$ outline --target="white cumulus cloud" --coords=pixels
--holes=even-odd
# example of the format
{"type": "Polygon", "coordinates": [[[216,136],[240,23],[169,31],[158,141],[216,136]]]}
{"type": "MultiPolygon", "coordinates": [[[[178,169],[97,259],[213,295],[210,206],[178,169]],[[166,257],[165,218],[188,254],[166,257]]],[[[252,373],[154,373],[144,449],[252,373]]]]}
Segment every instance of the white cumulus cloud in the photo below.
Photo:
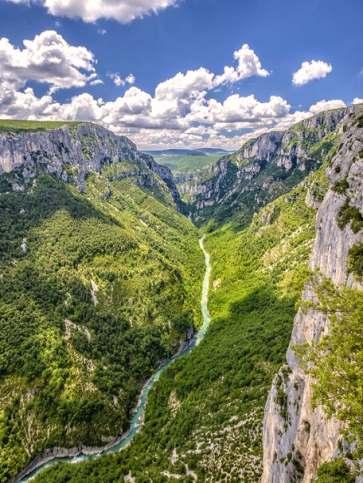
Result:
{"type": "Polygon", "coordinates": [[[346,107],[345,101],[337,99],[332,99],[334,100],[323,100],[319,101],[311,106],[309,110],[310,113],[315,114],[316,114],[323,111],[329,110],[346,107]]]}
{"type": "Polygon", "coordinates": [[[162,99],[191,98],[198,96],[202,92],[212,89],[214,86],[214,74],[203,67],[196,70],[188,70],[185,74],[180,72],[171,78],[158,84],[155,91],[156,98],[162,99]]]}
{"type": "Polygon", "coordinates": [[[64,38],[55,31],[44,31],[30,40],[23,40],[23,48],[16,48],[6,37],[0,38],[0,81],[18,88],[24,86],[27,81],[36,81],[48,84],[55,88],[84,87],[88,81],[95,81],[97,77],[95,70],[95,59],[92,53],[86,48],[82,46],[73,46],[66,42],[64,38]]]}
{"type": "Polygon", "coordinates": [[[77,96],[74,96],[70,102],[60,106],[59,107],[58,115],[60,119],[73,120],[78,119],[84,121],[96,121],[100,120],[102,115],[101,106],[103,105],[103,101],[101,99],[97,100],[91,95],[87,93],[83,93],[77,96]]]}
{"type": "Polygon", "coordinates": [[[216,77],[215,83],[218,85],[229,82],[232,83],[253,76],[258,76],[265,77],[269,75],[269,73],[266,69],[262,68],[261,61],[254,51],[250,48],[248,44],[243,44],[241,48],[235,51],[233,55],[237,63],[236,67],[226,66],[223,73],[216,77]]]}
{"type": "Polygon", "coordinates": [[[228,97],[221,103],[214,99],[205,100],[195,103],[191,107],[191,114],[185,118],[192,123],[196,122],[207,125],[226,124],[244,123],[243,127],[252,127],[255,123],[262,122],[282,117],[288,114],[290,107],[287,101],[278,96],[271,96],[267,102],[260,102],[254,95],[242,96],[235,94],[228,97]]]}
{"type": "Polygon", "coordinates": [[[233,53],[237,62],[236,66],[225,66],[222,74],[217,75],[204,67],[188,71],[184,73],[180,72],[169,79],[160,83],[156,88],[155,93],[155,101],[161,105],[166,103],[169,109],[172,102],[176,111],[183,112],[190,101],[199,98],[204,98],[206,93],[225,83],[233,83],[246,78],[254,76],[260,76],[265,77],[269,75],[268,71],[262,68],[261,62],[256,54],[247,44],[243,44],[241,48],[233,53]]]}
{"type": "Polygon", "coordinates": [[[313,60],[309,61],[302,62],[301,66],[293,75],[292,81],[294,85],[300,86],[305,84],[311,81],[316,79],[325,78],[328,74],[332,72],[332,65],[325,62],[321,60],[313,60]]]}
{"type": "Polygon", "coordinates": [[[130,74],[124,78],[118,73],[112,73],[107,76],[110,77],[116,86],[123,86],[127,84],[129,84],[131,85],[135,83],[136,79],[134,75],[132,74],[130,74]]]}
{"type": "Polygon", "coordinates": [[[12,89],[6,84],[0,83],[0,113],[2,117],[18,119],[54,119],[59,118],[59,115],[61,106],[49,95],[37,97],[32,88],[27,88],[22,92],[16,91],[12,89]]]}
{"type": "Polygon", "coordinates": [[[56,16],[62,16],[72,18],[79,18],[86,22],[91,23],[101,19],[112,19],[124,23],[129,23],[136,19],[152,13],[156,13],[161,10],[165,9],[176,4],[178,0],[7,0],[17,4],[22,3],[26,4],[33,3],[42,4],[47,10],[49,14],[56,16]]]}

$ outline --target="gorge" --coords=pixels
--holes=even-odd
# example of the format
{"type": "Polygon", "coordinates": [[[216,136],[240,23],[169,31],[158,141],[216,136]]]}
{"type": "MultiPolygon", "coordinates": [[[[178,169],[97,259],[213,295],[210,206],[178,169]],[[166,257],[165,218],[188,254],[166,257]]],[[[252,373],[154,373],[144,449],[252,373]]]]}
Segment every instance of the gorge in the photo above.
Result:
{"type": "Polygon", "coordinates": [[[35,481],[204,481],[293,482],[360,481],[362,454],[361,356],[362,318],[363,172],[363,104],[320,113],[283,131],[271,131],[245,143],[236,153],[228,154],[194,177],[192,173],[176,183],[169,169],[156,163],[151,156],[140,152],[132,142],[91,123],[35,123],[27,128],[2,128],[0,133],[1,285],[1,428],[0,481],[21,480],[23,470],[34,458],[54,448],[83,448],[72,450],[75,457],[90,447],[111,447],[116,435],[129,429],[133,439],[121,452],[73,465],[62,462],[36,474],[35,481]],[[141,412],[132,413],[139,396],[141,412]],[[146,413],[140,432],[140,415],[146,413]],[[329,372],[334,372],[336,381],[329,380],[329,372]]]}

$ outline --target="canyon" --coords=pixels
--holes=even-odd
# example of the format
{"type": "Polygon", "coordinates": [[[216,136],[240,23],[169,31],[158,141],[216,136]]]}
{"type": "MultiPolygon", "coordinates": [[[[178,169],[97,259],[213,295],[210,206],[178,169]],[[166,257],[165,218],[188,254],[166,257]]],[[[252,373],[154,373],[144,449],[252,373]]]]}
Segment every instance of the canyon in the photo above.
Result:
{"type": "MultiPolygon", "coordinates": [[[[103,481],[99,475],[114,475],[110,481],[128,477],[137,481],[168,481],[171,477],[185,481],[220,481],[305,482],[318,481],[324,471],[345,475],[341,481],[361,481],[362,444],[359,387],[362,381],[361,348],[363,212],[363,106],[357,106],[322,112],[283,131],[272,131],[246,142],[237,152],[225,155],[203,170],[177,177],[128,140],[92,123],[39,124],[37,128],[0,131],[0,201],[2,230],[0,271],[2,283],[0,294],[3,322],[1,348],[1,482],[17,478],[33,458],[56,447],[103,446],[127,430],[140,390],[163,362],[172,359],[197,333],[205,335],[192,351],[168,366],[149,394],[143,427],[131,444],[118,453],[77,465],[62,463],[40,472],[35,481],[103,481]],[[197,241],[202,232],[204,256],[211,255],[210,306],[211,325],[206,331],[199,308],[204,260],[197,241]],[[318,362],[325,359],[345,391],[343,396],[318,362]]],[[[204,281],[203,321],[209,318],[204,281]]]]}

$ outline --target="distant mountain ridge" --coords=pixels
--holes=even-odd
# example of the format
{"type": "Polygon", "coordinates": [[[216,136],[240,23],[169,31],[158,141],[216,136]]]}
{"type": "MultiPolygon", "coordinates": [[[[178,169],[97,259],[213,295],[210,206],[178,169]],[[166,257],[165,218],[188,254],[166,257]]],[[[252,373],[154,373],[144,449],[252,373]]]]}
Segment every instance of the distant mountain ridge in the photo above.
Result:
{"type": "Polygon", "coordinates": [[[177,148],[161,150],[149,150],[143,151],[147,154],[154,156],[203,156],[203,155],[207,156],[211,154],[220,154],[222,155],[232,152],[221,148],[211,148],[205,147],[207,148],[189,149],[177,148]]]}

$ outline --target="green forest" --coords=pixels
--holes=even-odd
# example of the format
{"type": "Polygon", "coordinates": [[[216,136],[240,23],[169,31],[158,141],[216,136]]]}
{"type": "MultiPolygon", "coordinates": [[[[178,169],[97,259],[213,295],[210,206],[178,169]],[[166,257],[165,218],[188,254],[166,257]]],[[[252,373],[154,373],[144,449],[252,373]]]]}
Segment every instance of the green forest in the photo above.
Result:
{"type": "Polygon", "coordinates": [[[192,173],[205,170],[212,166],[223,156],[220,154],[209,154],[207,155],[171,155],[155,156],[155,160],[159,163],[168,167],[169,167],[174,174],[185,173],[192,173]]]}
{"type": "Polygon", "coordinates": [[[305,201],[306,194],[323,175],[321,171],[313,175],[295,189],[268,205],[257,214],[249,226],[239,231],[231,224],[207,236],[206,246],[213,258],[213,278],[210,291],[210,306],[212,324],[203,342],[186,357],[181,358],[163,373],[159,382],[151,392],[146,411],[144,428],[135,438],[132,444],[121,453],[79,465],[59,464],[38,474],[35,482],[63,481],[116,482],[130,473],[138,481],[169,481],[170,477],[192,482],[195,475],[203,481],[211,478],[215,481],[228,475],[236,481],[257,481],[261,474],[262,432],[262,418],[266,397],[274,375],[283,362],[290,335],[294,315],[299,302],[302,288],[308,276],[307,261],[315,231],[314,226],[315,210],[307,207],[305,201]]]}
{"type": "Polygon", "coordinates": [[[0,405],[0,480],[5,482],[45,448],[56,446],[99,445],[125,430],[141,386],[161,362],[177,351],[190,328],[197,327],[200,322],[198,306],[200,284],[203,271],[203,257],[199,250],[197,230],[167,202],[161,201],[129,180],[111,181],[107,173],[88,177],[86,192],[81,194],[72,184],[66,184],[47,174],[39,173],[32,185],[24,192],[9,191],[5,182],[0,193],[0,261],[0,310],[1,314],[0,349],[1,400],[0,405]],[[112,189],[112,198],[104,196],[112,189]]]}

